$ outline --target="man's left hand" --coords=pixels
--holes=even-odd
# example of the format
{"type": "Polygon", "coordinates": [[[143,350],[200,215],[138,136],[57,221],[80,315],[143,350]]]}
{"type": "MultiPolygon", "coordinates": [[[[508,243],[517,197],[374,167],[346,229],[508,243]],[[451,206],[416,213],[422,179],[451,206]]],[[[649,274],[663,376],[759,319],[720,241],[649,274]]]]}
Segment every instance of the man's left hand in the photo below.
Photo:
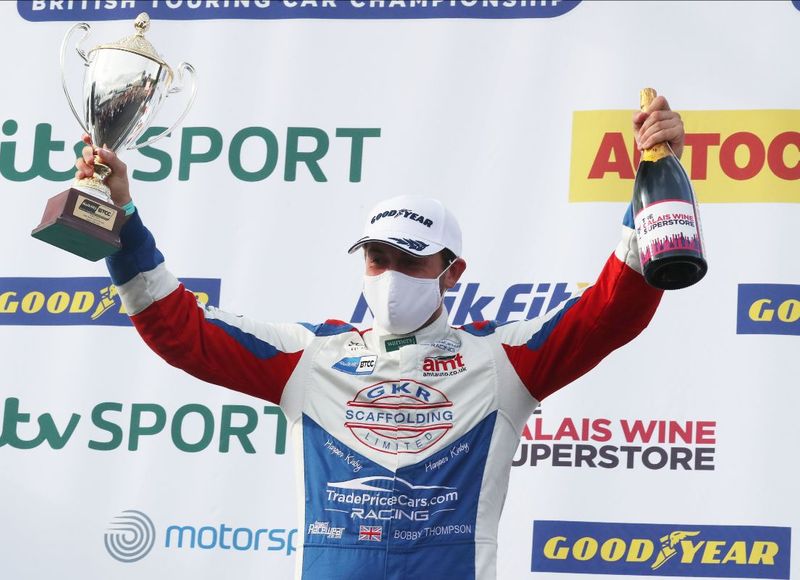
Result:
{"type": "Polygon", "coordinates": [[[648,149],[662,142],[668,142],[676,156],[680,159],[684,146],[685,134],[682,119],[678,113],[671,110],[665,97],[659,95],[651,103],[645,112],[634,113],[633,120],[634,133],[639,149],[648,149]]]}

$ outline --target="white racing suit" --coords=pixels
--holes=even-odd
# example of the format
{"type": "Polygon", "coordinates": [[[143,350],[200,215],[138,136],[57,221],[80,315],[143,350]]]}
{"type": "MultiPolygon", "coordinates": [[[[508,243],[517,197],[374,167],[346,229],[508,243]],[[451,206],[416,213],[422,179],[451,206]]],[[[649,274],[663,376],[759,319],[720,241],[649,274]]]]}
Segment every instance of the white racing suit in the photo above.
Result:
{"type": "Polygon", "coordinates": [[[320,325],[259,323],[200,304],[165,268],[163,257],[136,212],[122,230],[123,250],[108,259],[109,270],[134,324],[148,345],[169,363],[201,379],[279,404],[287,418],[299,461],[300,526],[304,536],[295,576],[304,580],[403,580],[422,577],[432,580],[495,580],[498,524],[508,485],[511,463],[524,425],[539,401],[595,366],[602,358],[640,333],[654,314],[662,293],[647,285],[640,274],[634,231],[624,227],[623,240],[608,260],[596,284],[543,318],[503,324],[486,321],[455,328],[448,326],[446,314],[415,334],[397,337],[376,329],[361,331],[340,321],[328,321],[320,325]]]}

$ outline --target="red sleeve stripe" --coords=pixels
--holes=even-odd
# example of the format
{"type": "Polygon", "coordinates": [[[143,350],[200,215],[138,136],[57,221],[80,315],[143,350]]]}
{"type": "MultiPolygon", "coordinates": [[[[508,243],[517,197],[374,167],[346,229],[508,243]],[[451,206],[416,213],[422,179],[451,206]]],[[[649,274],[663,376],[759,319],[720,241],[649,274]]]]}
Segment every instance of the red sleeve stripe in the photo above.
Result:
{"type": "Polygon", "coordinates": [[[594,367],[606,356],[638,335],[652,319],[663,292],[648,285],[640,275],[612,254],[595,285],[589,288],[579,297],[570,301],[524,344],[516,345],[503,344],[503,348],[521,380],[536,399],[540,400],[576,379],[594,367]]]}
{"type": "Polygon", "coordinates": [[[270,357],[261,357],[249,347],[219,325],[219,321],[211,321],[206,319],[193,294],[181,287],[133,317],[132,321],[147,344],[168,363],[181,369],[204,381],[224,386],[278,404],[283,390],[302,355],[302,350],[290,353],[282,352],[265,342],[259,341],[264,346],[261,354],[270,350],[270,357]]]}

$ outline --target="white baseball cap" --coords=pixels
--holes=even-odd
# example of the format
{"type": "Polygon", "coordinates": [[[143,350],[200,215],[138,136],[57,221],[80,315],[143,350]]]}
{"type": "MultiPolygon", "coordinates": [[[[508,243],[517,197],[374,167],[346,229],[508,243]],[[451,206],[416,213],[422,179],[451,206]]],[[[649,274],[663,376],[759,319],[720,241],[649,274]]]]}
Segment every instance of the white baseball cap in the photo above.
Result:
{"type": "Polygon", "coordinates": [[[417,196],[404,195],[385,200],[376,205],[369,213],[363,235],[350,248],[347,252],[352,253],[360,247],[369,242],[380,242],[388,244],[415,256],[427,256],[435,254],[446,248],[457,256],[461,255],[462,245],[461,229],[453,215],[439,200],[417,196]]]}

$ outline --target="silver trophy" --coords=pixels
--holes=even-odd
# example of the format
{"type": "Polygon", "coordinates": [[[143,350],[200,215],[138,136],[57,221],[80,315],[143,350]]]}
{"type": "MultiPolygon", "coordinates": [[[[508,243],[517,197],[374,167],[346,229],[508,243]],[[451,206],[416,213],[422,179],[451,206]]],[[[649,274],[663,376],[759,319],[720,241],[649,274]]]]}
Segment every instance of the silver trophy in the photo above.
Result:
{"type": "MultiPolygon", "coordinates": [[[[143,12],[134,20],[135,34],[113,43],[96,46],[87,52],[80,48],[91,28],[87,23],[76,23],[65,35],[61,48],[62,85],[70,107],[83,130],[91,136],[93,145],[114,151],[122,149],[136,149],[146,146],[172,132],[188,113],[196,94],[195,69],[184,61],[177,66],[177,76],[144,36],[150,26],[149,16],[143,12]],[[68,46],[73,35],[78,29],[84,33],[75,50],[87,68],[84,77],[82,115],[78,112],[68,91],[64,68],[68,46]],[[184,91],[187,81],[192,86],[186,106],[171,127],[142,142],[136,142],[150,126],[158,109],[169,95],[184,91]]],[[[112,171],[95,157],[95,176],[75,181],[72,188],[49,200],[40,226],[32,232],[33,236],[93,261],[112,254],[120,248],[119,233],[125,218],[123,210],[112,203],[109,189],[104,182],[112,171]]]]}

